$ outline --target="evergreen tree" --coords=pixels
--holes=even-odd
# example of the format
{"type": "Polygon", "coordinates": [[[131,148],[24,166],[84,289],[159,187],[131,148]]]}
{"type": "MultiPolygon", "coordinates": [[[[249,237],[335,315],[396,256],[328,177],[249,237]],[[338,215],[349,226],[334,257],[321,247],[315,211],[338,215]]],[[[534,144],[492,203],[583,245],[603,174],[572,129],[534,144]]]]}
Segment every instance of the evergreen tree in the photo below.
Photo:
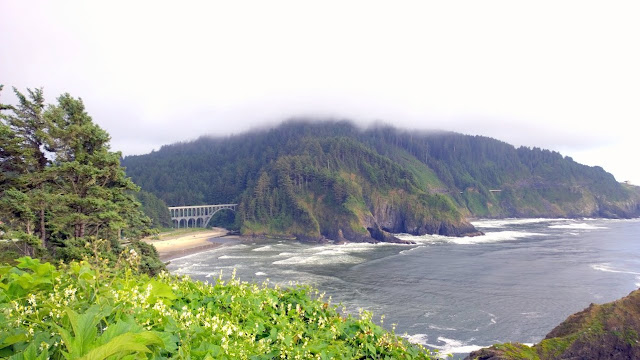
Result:
{"type": "MultiPolygon", "coordinates": [[[[42,89],[31,90],[27,88],[28,96],[23,94],[14,88],[14,92],[18,100],[18,106],[0,105],[0,110],[10,110],[10,113],[0,113],[2,142],[1,151],[3,173],[0,185],[2,196],[1,201],[5,214],[10,213],[13,226],[18,232],[18,237],[36,246],[34,238],[39,232],[40,246],[47,247],[47,238],[45,217],[48,201],[47,179],[45,169],[49,162],[44,151],[50,150],[49,124],[43,116],[45,106],[43,93],[42,89]]],[[[32,256],[34,251],[28,251],[32,256]]]]}
{"type": "Polygon", "coordinates": [[[103,256],[114,259],[121,249],[120,240],[126,237],[142,256],[145,270],[153,273],[163,267],[154,248],[135,240],[149,233],[150,219],[144,215],[133,194],[140,189],[126,175],[120,164],[121,153],[110,151],[108,133],[95,124],[85,110],[83,102],[66,94],[59,97],[56,105],[50,105],[46,110],[42,90],[28,90],[27,96],[14,89],[18,100],[18,106],[0,105],[0,150],[0,166],[2,173],[0,180],[0,219],[4,227],[3,237],[13,240],[19,239],[25,247],[23,253],[34,256],[35,250],[50,249],[49,253],[64,259],[80,258],[95,251],[98,243],[103,256]],[[93,250],[86,247],[87,243],[94,243],[93,250]]]}
{"type": "Polygon", "coordinates": [[[110,152],[108,143],[110,139],[108,133],[92,122],[91,117],[86,113],[82,99],[75,99],[68,94],[58,97],[58,105],[48,108],[46,115],[53,125],[52,134],[55,139],[55,159],[49,170],[53,175],[57,195],[56,202],[64,205],[65,210],[59,213],[57,222],[68,231],[68,236],[75,238],[90,236],[110,238],[119,237],[121,230],[129,225],[136,229],[149,223],[149,219],[143,216],[135,199],[126,192],[140,190],[125,174],[119,160],[122,154],[116,152],[110,152]]]}

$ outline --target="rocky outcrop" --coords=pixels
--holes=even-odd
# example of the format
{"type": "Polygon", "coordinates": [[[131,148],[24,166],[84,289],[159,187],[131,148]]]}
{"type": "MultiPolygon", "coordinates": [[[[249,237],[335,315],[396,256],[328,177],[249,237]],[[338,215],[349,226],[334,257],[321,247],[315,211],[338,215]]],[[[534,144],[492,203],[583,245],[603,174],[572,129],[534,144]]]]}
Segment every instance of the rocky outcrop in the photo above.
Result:
{"type": "Polygon", "coordinates": [[[488,360],[509,359],[581,359],[585,360],[608,359],[640,359],[640,290],[636,290],[625,297],[616,301],[601,305],[592,304],[584,310],[570,316],[563,322],[551,331],[540,343],[530,347],[522,344],[512,343],[495,345],[491,347],[472,352],[466,359],[488,360]]]}
{"type": "MultiPolygon", "coordinates": [[[[379,202],[373,206],[372,213],[372,223],[376,224],[383,230],[390,233],[406,233],[418,236],[427,234],[431,234],[447,236],[472,236],[483,235],[483,233],[477,230],[472,224],[465,220],[460,220],[454,221],[443,219],[435,219],[431,217],[400,205],[394,206],[384,202],[379,202]]],[[[373,224],[367,224],[369,228],[373,224]]]]}

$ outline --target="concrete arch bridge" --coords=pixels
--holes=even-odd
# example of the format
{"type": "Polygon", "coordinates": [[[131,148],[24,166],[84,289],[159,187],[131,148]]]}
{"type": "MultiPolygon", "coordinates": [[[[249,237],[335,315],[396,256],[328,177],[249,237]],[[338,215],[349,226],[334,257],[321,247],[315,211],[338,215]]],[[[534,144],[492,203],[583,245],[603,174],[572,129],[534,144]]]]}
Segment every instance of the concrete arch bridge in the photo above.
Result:
{"type": "Polygon", "coordinates": [[[188,206],[169,207],[169,209],[174,228],[201,227],[205,227],[216,212],[223,210],[230,210],[235,212],[238,204],[220,204],[218,205],[210,205],[188,206]]]}

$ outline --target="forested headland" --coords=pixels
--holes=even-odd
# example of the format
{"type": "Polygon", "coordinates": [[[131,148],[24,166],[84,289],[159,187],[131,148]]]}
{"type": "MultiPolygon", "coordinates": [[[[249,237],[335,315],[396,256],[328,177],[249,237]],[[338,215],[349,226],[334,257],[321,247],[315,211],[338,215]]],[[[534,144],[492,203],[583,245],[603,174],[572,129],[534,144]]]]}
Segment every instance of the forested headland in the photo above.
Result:
{"type": "Polygon", "coordinates": [[[203,137],[194,141],[167,145],[149,154],[122,159],[128,175],[145,190],[154,194],[171,206],[226,203],[240,203],[234,224],[246,234],[294,235],[299,238],[362,241],[394,239],[387,233],[463,235],[474,234],[475,230],[465,219],[472,217],[586,217],[627,218],[640,215],[638,188],[620,183],[602,168],[582,165],[556,152],[538,148],[516,147],[492,138],[447,132],[416,132],[381,125],[362,130],[348,121],[317,121],[291,120],[271,129],[254,131],[227,137],[203,137]]]}
{"type": "Polygon", "coordinates": [[[138,239],[153,232],[149,228],[166,226],[169,219],[166,204],[152,193],[139,191],[120,165],[121,153],[110,151],[108,134],[93,122],[80,99],[63,93],[54,104],[46,104],[42,89],[27,90],[26,94],[14,89],[18,105],[0,105],[0,309],[0,357],[15,359],[91,359],[137,358],[150,359],[190,358],[194,359],[277,358],[387,358],[430,359],[432,354],[429,350],[411,344],[373,322],[370,313],[354,316],[342,313],[318,292],[306,287],[284,289],[265,283],[261,285],[240,282],[233,274],[227,283],[221,276],[214,285],[168,275],[154,248],[138,239]]]}

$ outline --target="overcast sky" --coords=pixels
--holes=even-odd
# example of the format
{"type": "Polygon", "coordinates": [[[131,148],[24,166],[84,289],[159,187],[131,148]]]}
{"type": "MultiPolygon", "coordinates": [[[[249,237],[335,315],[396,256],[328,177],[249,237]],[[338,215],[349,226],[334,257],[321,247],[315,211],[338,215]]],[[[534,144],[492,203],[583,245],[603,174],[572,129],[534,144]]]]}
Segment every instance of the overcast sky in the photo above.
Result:
{"type": "Polygon", "coordinates": [[[9,88],[43,87],[49,103],[64,91],[83,99],[91,117],[112,135],[112,148],[126,155],[145,153],[169,143],[193,139],[205,134],[228,135],[295,116],[350,118],[361,124],[381,122],[412,129],[441,129],[494,137],[516,145],[537,146],[555,150],[586,164],[603,166],[620,180],[640,184],[640,167],[636,158],[640,115],[640,2],[636,1],[387,1],[200,1],[48,1],[0,0],[0,83],[5,84],[2,102],[14,101],[9,88]]]}

